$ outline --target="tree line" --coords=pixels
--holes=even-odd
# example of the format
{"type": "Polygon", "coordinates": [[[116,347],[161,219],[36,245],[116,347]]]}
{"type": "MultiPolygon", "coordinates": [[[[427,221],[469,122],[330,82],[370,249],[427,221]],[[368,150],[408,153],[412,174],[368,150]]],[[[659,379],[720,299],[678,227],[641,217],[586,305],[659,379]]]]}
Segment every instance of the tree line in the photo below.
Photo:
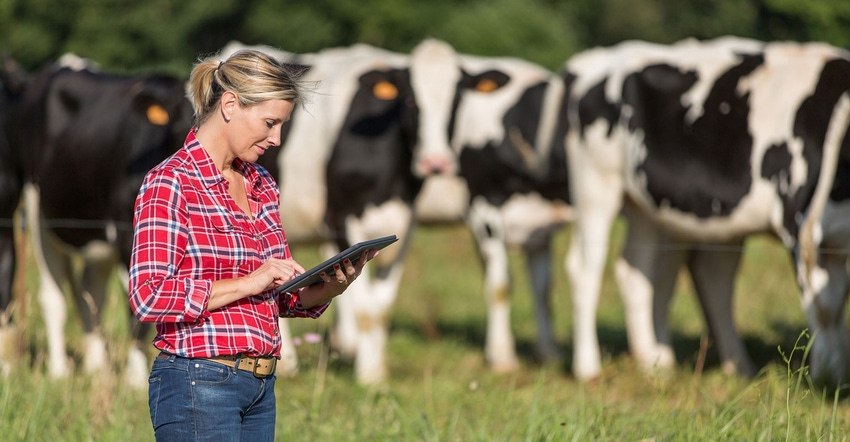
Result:
{"type": "Polygon", "coordinates": [[[299,53],[360,42],[406,53],[424,38],[433,37],[450,42],[459,52],[478,55],[520,57],[555,70],[573,53],[590,47],[610,45],[631,38],[667,44],[688,37],[703,39],[724,35],[735,35],[763,40],[823,41],[842,47],[850,46],[850,0],[529,0],[213,0],[0,0],[0,50],[16,59],[24,68],[33,70],[70,51],[97,61],[105,70],[120,72],[159,71],[185,76],[199,57],[216,51],[233,39],[248,44],[264,44],[299,53]]]}

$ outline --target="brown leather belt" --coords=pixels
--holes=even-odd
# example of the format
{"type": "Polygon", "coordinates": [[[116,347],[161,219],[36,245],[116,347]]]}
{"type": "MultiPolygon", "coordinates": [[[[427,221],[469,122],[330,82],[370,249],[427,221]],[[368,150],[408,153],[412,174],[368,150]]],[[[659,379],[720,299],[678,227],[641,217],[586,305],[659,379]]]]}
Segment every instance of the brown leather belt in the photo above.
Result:
{"type": "Polygon", "coordinates": [[[229,367],[245,371],[250,372],[257,378],[264,378],[275,373],[277,358],[272,356],[266,357],[251,357],[243,355],[229,355],[225,356],[220,356],[205,358],[200,358],[225,365],[229,367]]]}

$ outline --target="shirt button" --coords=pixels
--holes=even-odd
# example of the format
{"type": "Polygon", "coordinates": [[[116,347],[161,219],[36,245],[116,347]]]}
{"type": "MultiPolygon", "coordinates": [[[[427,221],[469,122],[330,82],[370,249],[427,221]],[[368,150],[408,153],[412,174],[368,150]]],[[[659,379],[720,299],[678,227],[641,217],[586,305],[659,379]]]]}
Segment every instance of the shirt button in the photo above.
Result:
{"type": "Polygon", "coordinates": [[[274,301],[273,298],[269,298],[267,301],[268,304],[271,305],[275,302],[274,301]]]}
{"type": "Polygon", "coordinates": [[[279,331],[277,327],[275,327],[275,330],[274,328],[273,332],[276,336],[279,332],[279,331]]]}

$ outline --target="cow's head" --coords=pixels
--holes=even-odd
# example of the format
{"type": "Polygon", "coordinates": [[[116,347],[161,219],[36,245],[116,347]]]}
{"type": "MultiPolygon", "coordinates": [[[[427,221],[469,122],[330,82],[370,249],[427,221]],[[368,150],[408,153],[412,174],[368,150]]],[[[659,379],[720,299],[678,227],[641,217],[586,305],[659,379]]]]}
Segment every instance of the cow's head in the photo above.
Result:
{"type": "Polygon", "coordinates": [[[410,55],[410,79],[418,110],[418,137],[414,152],[415,160],[412,166],[414,175],[422,179],[433,174],[446,174],[455,172],[457,168],[456,157],[451,153],[449,137],[451,133],[454,115],[459,99],[459,86],[464,82],[459,56],[449,44],[438,40],[426,39],[414,48],[410,55]]]}

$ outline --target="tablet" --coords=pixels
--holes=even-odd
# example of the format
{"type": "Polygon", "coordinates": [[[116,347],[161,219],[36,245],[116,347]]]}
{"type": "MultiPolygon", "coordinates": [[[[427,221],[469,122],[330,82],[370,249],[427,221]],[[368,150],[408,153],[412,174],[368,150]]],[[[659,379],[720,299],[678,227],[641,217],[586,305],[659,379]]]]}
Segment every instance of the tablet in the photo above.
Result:
{"type": "Polygon", "coordinates": [[[382,249],[398,240],[397,235],[392,235],[365,241],[355,244],[302,274],[292,279],[275,289],[275,293],[290,292],[311,285],[322,282],[320,273],[325,273],[332,274],[334,265],[341,262],[348,257],[354,264],[358,260],[361,254],[365,250],[378,250],[382,249]]]}

